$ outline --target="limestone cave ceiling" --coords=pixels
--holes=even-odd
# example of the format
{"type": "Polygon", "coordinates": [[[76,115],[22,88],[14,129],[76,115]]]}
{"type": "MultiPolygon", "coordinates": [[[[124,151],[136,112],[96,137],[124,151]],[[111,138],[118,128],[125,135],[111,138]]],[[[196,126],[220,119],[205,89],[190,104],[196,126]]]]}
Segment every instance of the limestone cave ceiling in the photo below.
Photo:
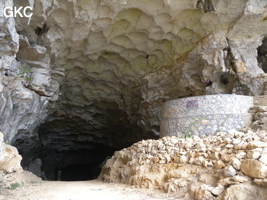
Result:
{"type": "Polygon", "coordinates": [[[43,111],[42,118],[32,115],[32,128],[21,125],[21,119],[13,118],[19,128],[15,129],[8,128],[15,133],[9,135],[10,140],[15,137],[19,145],[21,140],[46,138],[44,144],[56,150],[60,142],[61,151],[66,146],[75,148],[78,143],[88,142],[106,145],[111,147],[122,148],[144,138],[157,138],[159,130],[159,117],[161,103],[167,100],[183,97],[209,94],[228,93],[251,95],[266,94],[266,81],[265,74],[261,67],[265,62],[265,44],[260,49],[262,42],[267,34],[266,1],[222,0],[203,1],[195,0],[145,0],[37,0],[33,1],[23,0],[14,0],[16,6],[33,6],[33,16],[29,18],[15,18],[16,24],[16,30],[19,35],[19,50],[16,56],[16,66],[30,66],[30,81],[24,81],[24,86],[40,98],[38,107],[36,103],[31,107],[43,111]],[[17,132],[24,133],[17,136],[17,132]],[[42,120],[43,124],[39,125],[42,120]]]}
{"type": "MultiPolygon", "coordinates": [[[[63,129],[78,133],[96,131],[100,137],[103,129],[115,130],[120,127],[125,127],[125,134],[135,128],[139,131],[138,127],[153,131],[157,136],[159,107],[162,101],[170,99],[194,95],[201,95],[209,93],[232,93],[237,87],[236,76],[231,70],[231,64],[226,63],[228,54],[235,54],[233,59],[236,63],[243,62],[248,71],[258,74],[262,73],[261,69],[256,69],[256,56],[245,51],[251,51],[255,54],[260,42],[266,31],[266,24],[265,20],[266,10],[261,10],[266,3],[262,2],[257,4],[243,1],[212,1],[215,11],[203,10],[200,1],[169,1],[157,0],[150,1],[128,0],[106,1],[102,0],[66,1],[50,1],[45,0],[34,2],[33,18],[16,18],[16,27],[19,34],[27,37],[20,38],[20,49],[17,58],[32,68],[33,73],[37,74],[28,87],[43,96],[52,96],[49,92],[60,75],[64,73],[64,78],[60,77],[60,96],[45,128],[62,125],[63,129]],[[70,121],[74,122],[76,131],[72,130],[70,121]],[[259,6],[256,10],[250,11],[251,6],[259,6]],[[28,43],[28,51],[24,48],[23,43],[28,43]],[[240,46],[243,41],[245,46],[240,50],[240,46]],[[249,41],[253,45],[246,45],[249,41]],[[252,37],[253,41],[248,40],[252,37]]],[[[14,1],[19,5],[27,5],[28,1],[14,1]]],[[[242,93],[255,93],[244,87],[242,93]]]]}

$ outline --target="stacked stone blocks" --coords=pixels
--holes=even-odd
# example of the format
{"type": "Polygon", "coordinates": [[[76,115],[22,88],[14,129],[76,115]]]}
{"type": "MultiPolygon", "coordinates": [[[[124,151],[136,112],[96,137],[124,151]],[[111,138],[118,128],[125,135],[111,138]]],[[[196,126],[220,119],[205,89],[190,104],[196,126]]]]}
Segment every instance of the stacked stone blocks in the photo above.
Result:
{"type": "Polygon", "coordinates": [[[252,118],[252,114],[248,112],[251,107],[253,107],[253,97],[240,95],[221,94],[219,95],[212,95],[191,97],[174,100],[169,101],[164,103],[162,107],[161,132],[161,137],[169,136],[188,137],[192,135],[196,135],[200,136],[205,135],[213,135],[217,132],[222,131],[227,131],[233,129],[240,130],[246,126],[251,124],[252,118]]]}

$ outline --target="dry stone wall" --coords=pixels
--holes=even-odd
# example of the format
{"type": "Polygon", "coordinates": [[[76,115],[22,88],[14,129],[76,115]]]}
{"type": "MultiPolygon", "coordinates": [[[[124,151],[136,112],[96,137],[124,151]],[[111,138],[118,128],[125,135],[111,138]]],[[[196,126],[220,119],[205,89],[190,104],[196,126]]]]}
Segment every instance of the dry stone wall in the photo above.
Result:
{"type": "Polygon", "coordinates": [[[213,134],[220,131],[227,131],[233,129],[240,130],[247,126],[251,124],[252,120],[252,114],[248,113],[249,109],[253,106],[253,97],[249,96],[235,95],[229,95],[225,94],[223,95],[212,95],[192,97],[178,99],[165,102],[162,106],[161,114],[162,116],[160,126],[161,137],[170,136],[185,137],[189,137],[192,135],[199,135],[197,136],[213,134]]]}
{"type": "Polygon", "coordinates": [[[252,199],[263,200],[267,198],[267,153],[267,131],[254,132],[250,130],[247,132],[230,131],[227,133],[218,133],[214,136],[193,137],[184,139],[173,136],[155,140],[140,141],[130,147],[117,152],[107,162],[103,168],[99,178],[107,182],[122,183],[133,185],[137,187],[159,189],[174,194],[178,197],[185,199],[210,200],[211,199],[233,199],[237,200],[252,199]]]}

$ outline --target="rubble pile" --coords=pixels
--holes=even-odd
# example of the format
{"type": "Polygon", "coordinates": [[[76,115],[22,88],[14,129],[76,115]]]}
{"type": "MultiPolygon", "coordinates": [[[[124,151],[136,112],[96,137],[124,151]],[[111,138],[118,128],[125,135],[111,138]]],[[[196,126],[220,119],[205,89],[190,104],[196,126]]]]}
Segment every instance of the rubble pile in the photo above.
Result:
{"type": "Polygon", "coordinates": [[[215,136],[200,137],[196,136],[189,138],[165,137],[159,140],[151,140],[141,141],[129,147],[115,153],[113,157],[109,159],[103,168],[99,178],[106,182],[130,184],[142,188],[146,188],[159,189],[169,193],[177,193],[180,197],[203,200],[206,199],[237,199],[267,199],[267,132],[263,131],[253,132],[251,129],[246,132],[230,131],[227,133],[218,132],[215,136]]]}

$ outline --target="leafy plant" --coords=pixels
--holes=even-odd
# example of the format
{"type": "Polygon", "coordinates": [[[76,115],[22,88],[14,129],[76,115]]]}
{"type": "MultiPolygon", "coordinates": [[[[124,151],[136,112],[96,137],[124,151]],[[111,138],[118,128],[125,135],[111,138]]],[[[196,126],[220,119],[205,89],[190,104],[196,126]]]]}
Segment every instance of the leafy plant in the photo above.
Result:
{"type": "Polygon", "coordinates": [[[190,124],[188,128],[187,127],[183,133],[182,131],[183,136],[180,138],[190,138],[192,136],[191,133],[192,129],[195,128],[196,128],[200,125],[203,118],[204,117],[200,118],[201,119],[197,120],[190,124]]]}
{"type": "Polygon", "coordinates": [[[19,67],[17,71],[17,78],[16,76],[15,80],[20,79],[24,79],[25,81],[29,81],[31,80],[30,76],[32,72],[33,71],[29,68],[31,67],[25,66],[21,66],[23,67],[19,67]]]}
{"type": "Polygon", "coordinates": [[[188,133],[183,132],[182,134],[184,135],[180,138],[190,138],[192,136],[190,135],[192,134],[188,133]]]}
{"type": "Polygon", "coordinates": [[[16,182],[17,183],[12,183],[10,187],[7,188],[13,190],[16,189],[18,187],[20,187],[20,184],[16,182]]]}

